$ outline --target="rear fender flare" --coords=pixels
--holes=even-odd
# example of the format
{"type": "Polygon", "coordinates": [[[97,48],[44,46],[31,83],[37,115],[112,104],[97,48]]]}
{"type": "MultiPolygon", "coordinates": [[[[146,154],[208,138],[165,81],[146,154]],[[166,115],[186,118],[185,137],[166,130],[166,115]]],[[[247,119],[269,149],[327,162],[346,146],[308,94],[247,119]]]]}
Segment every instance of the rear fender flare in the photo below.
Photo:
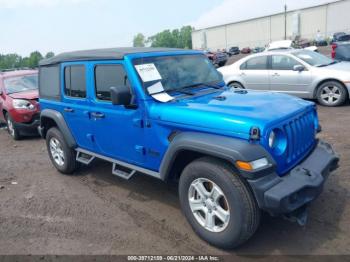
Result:
{"type": "MultiPolygon", "coordinates": [[[[74,148],[77,146],[76,142],[70,130],[69,129],[67,124],[62,114],[59,112],[55,110],[49,109],[44,109],[41,113],[40,117],[41,121],[41,128],[43,128],[43,123],[45,122],[45,118],[47,118],[53,120],[56,124],[58,128],[62,133],[62,134],[66,141],[69,147],[74,148]]],[[[47,131],[46,129],[45,134],[47,131]]]]}

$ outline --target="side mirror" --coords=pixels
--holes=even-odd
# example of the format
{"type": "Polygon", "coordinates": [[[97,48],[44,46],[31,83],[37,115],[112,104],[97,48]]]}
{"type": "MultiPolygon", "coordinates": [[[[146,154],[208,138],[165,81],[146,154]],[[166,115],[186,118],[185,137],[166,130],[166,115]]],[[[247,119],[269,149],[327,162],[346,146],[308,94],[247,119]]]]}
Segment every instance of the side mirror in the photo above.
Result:
{"type": "Polygon", "coordinates": [[[122,105],[126,106],[130,105],[132,96],[130,90],[127,86],[122,86],[118,87],[112,87],[110,88],[111,96],[111,100],[113,105],[122,105]]]}
{"type": "Polygon", "coordinates": [[[305,67],[302,65],[294,65],[293,70],[296,71],[300,72],[305,70],[305,67]]]}

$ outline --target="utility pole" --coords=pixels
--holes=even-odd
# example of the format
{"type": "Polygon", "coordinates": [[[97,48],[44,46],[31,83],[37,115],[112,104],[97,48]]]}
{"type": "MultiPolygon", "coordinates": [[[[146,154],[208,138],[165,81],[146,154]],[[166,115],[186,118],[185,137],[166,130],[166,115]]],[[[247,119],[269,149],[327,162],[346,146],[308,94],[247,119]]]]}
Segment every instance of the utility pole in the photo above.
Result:
{"type": "Polygon", "coordinates": [[[284,32],[285,30],[284,34],[285,32],[284,36],[284,39],[287,40],[287,6],[285,3],[284,8],[284,32]]]}

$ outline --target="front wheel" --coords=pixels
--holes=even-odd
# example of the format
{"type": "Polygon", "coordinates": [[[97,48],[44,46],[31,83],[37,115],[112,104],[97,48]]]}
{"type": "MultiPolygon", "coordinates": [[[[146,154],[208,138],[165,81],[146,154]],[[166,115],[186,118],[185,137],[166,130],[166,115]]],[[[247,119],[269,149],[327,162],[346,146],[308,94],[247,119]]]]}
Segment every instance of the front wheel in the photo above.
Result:
{"type": "Polygon", "coordinates": [[[14,140],[18,140],[20,139],[20,135],[19,131],[16,126],[12,118],[9,114],[5,114],[5,116],[7,127],[8,132],[10,135],[14,140]]]}
{"type": "Polygon", "coordinates": [[[58,171],[64,174],[71,174],[77,169],[78,165],[76,158],[76,154],[75,150],[69,147],[64,138],[60,130],[55,127],[49,129],[46,135],[46,140],[47,148],[49,155],[51,161],[58,171]]]}
{"type": "Polygon", "coordinates": [[[206,157],[194,161],[185,168],[180,178],[179,185],[179,191],[180,203],[184,214],[195,232],[202,238],[211,244],[223,248],[234,248],[248,240],[254,233],[259,225],[260,217],[260,211],[253,195],[245,182],[235,173],[234,169],[224,162],[213,158],[206,157]]]}
{"type": "Polygon", "coordinates": [[[319,103],[325,106],[337,106],[342,105],[345,101],[347,96],[347,92],[343,85],[338,82],[334,81],[328,81],[324,83],[317,89],[317,93],[316,95],[319,103]]]}

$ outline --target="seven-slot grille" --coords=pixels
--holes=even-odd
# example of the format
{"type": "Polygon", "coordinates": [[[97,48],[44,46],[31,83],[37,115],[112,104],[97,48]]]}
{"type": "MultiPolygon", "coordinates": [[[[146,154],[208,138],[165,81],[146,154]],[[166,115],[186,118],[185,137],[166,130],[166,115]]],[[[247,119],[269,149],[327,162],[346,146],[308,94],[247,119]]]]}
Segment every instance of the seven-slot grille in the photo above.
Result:
{"type": "Polygon", "coordinates": [[[305,152],[309,150],[314,143],[315,138],[314,115],[313,111],[309,111],[283,125],[283,130],[287,137],[286,162],[287,165],[298,159],[298,157],[302,156],[305,152]]]}

